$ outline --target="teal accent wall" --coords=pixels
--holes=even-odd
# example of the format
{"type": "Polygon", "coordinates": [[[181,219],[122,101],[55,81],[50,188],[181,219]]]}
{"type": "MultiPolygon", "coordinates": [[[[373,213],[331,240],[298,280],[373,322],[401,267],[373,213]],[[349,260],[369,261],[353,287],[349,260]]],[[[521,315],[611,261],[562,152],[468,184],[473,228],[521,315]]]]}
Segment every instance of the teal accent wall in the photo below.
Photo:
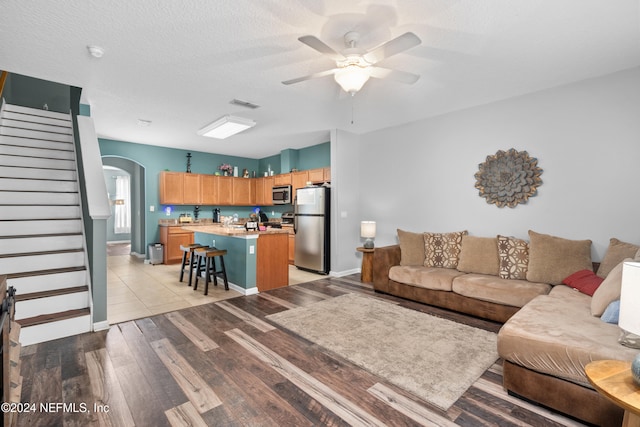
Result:
{"type": "Polygon", "coordinates": [[[268,171],[269,165],[276,175],[277,174],[281,173],[281,156],[282,155],[279,154],[268,157],[259,160],[258,173],[259,176],[264,176],[264,173],[268,171]]]}
{"type": "MultiPolygon", "coordinates": [[[[146,239],[145,246],[159,241],[158,220],[163,219],[176,219],[183,213],[194,215],[194,206],[171,206],[172,210],[170,215],[165,215],[164,206],[159,203],[159,173],[165,170],[186,172],[187,153],[191,152],[191,173],[213,174],[218,171],[218,166],[223,163],[229,163],[242,171],[245,167],[250,171],[256,170],[259,177],[263,176],[269,164],[276,175],[281,172],[281,154],[268,157],[260,160],[177,149],[99,138],[99,143],[102,156],[113,156],[131,160],[141,165],[145,171],[144,193],[147,203],[140,208],[145,218],[144,224],[146,239]],[[150,212],[150,206],[154,207],[154,212],[150,212]]],[[[296,151],[298,166],[291,166],[302,170],[330,166],[330,146],[328,142],[296,151]]],[[[233,206],[220,206],[221,214],[225,216],[236,214],[242,218],[248,217],[256,206],[237,207],[233,206]]],[[[285,212],[293,210],[291,205],[281,205],[277,206],[267,206],[262,209],[269,218],[278,218],[285,212]]],[[[199,219],[212,218],[214,206],[200,206],[199,219]]]]}
{"type": "Polygon", "coordinates": [[[326,142],[298,150],[298,158],[297,169],[302,171],[305,170],[328,167],[331,165],[330,156],[330,142],[326,142]]]}
{"type": "Polygon", "coordinates": [[[90,105],[84,104],[79,104],[79,115],[84,116],[90,117],[91,116],[90,105]]]}

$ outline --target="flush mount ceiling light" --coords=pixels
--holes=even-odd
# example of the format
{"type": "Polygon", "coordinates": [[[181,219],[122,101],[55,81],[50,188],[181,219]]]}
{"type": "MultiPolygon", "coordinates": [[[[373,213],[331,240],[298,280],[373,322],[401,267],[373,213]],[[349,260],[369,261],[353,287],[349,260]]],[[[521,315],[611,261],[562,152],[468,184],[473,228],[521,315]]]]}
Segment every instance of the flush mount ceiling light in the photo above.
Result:
{"type": "Polygon", "coordinates": [[[146,127],[150,126],[152,122],[151,120],[139,119],[138,118],[137,124],[142,127],[146,127]]]}
{"type": "Polygon", "coordinates": [[[198,135],[220,139],[224,139],[254,126],[255,126],[256,122],[252,120],[235,116],[227,115],[211,123],[200,129],[197,133],[198,135]]]}

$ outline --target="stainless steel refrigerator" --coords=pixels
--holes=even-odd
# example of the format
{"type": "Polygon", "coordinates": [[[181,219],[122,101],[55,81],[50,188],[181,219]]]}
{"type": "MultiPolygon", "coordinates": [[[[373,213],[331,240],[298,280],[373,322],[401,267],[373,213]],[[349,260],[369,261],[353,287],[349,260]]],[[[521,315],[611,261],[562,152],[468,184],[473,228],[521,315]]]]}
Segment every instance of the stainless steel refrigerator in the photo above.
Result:
{"type": "Polygon", "coordinates": [[[330,270],[330,244],[329,240],[330,220],[330,189],[326,187],[306,187],[297,189],[294,204],[294,221],[295,241],[294,264],[297,268],[323,274],[328,274],[330,270]]]}

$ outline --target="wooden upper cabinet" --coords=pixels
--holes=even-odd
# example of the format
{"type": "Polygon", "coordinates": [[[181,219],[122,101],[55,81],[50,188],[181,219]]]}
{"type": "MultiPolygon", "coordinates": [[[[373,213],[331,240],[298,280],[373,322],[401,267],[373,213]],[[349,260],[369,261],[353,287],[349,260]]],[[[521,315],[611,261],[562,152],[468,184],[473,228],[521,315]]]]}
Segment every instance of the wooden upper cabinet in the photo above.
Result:
{"type": "Polygon", "coordinates": [[[313,169],[309,170],[308,171],[309,178],[308,181],[310,181],[313,183],[320,183],[324,182],[324,170],[321,168],[317,169],[313,169]]]}
{"type": "Polygon", "coordinates": [[[233,205],[234,183],[234,177],[226,176],[216,176],[217,184],[217,197],[215,198],[216,202],[215,204],[224,205],[233,205]]]}
{"type": "Polygon", "coordinates": [[[159,176],[160,182],[159,181],[160,191],[160,204],[183,204],[184,197],[183,182],[184,184],[183,175],[185,174],[178,172],[172,172],[162,171],[159,176]]]}
{"type": "Polygon", "coordinates": [[[302,188],[306,186],[307,181],[309,181],[309,175],[308,171],[300,171],[291,173],[292,189],[292,197],[295,198],[296,194],[298,188],[302,188]]]}
{"type": "Polygon", "coordinates": [[[256,186],[255,191],[256,195],[255,200],[255,204],[261,206],[269,206],[273,205],[272,197],[273,177],[261,177],[254,180],[256,186]]]}
{"type": "Polygon", "coordinates": [[[250,205],[255,204],[255,190],[256,186],[254,180],[247,178],[233,178],[233,205],[250,205]]]}
{"type": "Polygon", "coordinates": [[[276,186],[283,185],[290,185],[292,184],[291,179],[291,173],[286,173],[284,174],[279,174],[274,176],[274,184],[272,184],[276,186]]]}
{"type": "Polygon", "coordinates": [[[217,180],[215,175],[209,175],[201,174],[200,177],[200,183],[201,201],[202,205],[215,205],[217,201],[216,199],[217,195],[217,180]]]}
{"type": "Polygon", "coordinates": [[[201,180],[199,174],[185,173],[183,175],[183,204],[189,204],[198,205],[202,204],[201,195],[201,180]]]}

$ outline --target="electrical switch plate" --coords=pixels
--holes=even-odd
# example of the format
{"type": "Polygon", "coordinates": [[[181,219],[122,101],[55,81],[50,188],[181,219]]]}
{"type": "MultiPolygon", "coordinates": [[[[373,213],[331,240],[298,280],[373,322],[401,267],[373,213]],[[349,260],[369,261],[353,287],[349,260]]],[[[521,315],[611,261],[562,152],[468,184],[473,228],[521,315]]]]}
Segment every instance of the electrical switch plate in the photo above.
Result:
{"type": "Polygon", "coordinates": [[[150,205],[149,210],[150,212],[154,212],[155,211],[155,207],[154,205],[150,205]]]}
{"type": "Polygon", "coordinates": [[[348,214],[347,211],[341,211],[341,218],[347,218],[348,214]]]}
{"type": "Polygon", "coordinates": [[[216,241],[214,238],[212,241],[212,247],[215,247],[216,243],[216,241]]]}
{"type": "Polygon", "coordinates": [[[255,252],[255,247],[254,245],[250,245],[249,248],[249,254],[254,254],[255,252]]]}

